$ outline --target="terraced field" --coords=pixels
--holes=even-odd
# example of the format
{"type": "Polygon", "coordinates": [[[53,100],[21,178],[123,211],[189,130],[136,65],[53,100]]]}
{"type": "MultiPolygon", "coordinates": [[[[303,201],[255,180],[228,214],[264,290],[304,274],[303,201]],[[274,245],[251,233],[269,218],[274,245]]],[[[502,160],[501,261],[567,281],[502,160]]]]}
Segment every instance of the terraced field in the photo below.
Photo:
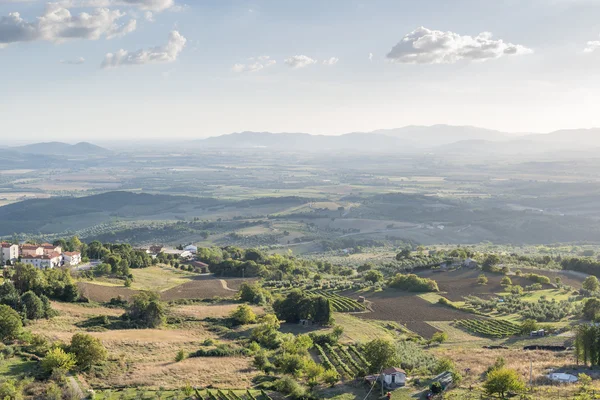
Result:
{"type": "Polygon", "coordinates": [[[323,296],[330,300],[334,312],[358,312],[365,311],[366,309],[365,305],[360,303],[357,301],[345,296],[342,296],[331,291],[319,290],[316,290],[309,292],[314,294],[323,296]]]}
{"type": "Polygon", "coordinates": [[[368,369],[368,363],[362,355],[356,344],[331,346],[328,343],[323,346],[315,345],[318,357],[322,365],[327,369],[334,369],[343,377],[348,378],[352,378],[365,375],[368,369]]]}
{"type": "Polygon", "coordinates": [[[455,322],[455,325],[471,333],[494,338],[502,338],[512,336],[520,333],[520,327],[512,322],[504,320],[487,319],[485,320],[459,320],[455,322]]]}

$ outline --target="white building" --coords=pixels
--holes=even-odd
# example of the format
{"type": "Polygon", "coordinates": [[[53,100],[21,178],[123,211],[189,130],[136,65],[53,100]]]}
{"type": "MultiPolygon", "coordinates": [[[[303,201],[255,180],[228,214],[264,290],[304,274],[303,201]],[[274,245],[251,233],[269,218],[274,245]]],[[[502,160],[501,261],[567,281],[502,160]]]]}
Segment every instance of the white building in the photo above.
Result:
{"type": "Polygon", "coordinates": [[[193,245],[189,245],[183,248],[185,249],[182,250],[188,251],[193,254],[197,254],[197,250],[198,250],[197,246],[193,245]]]}
{"type": "Polygon", "coordinates": [[[406,372],[399,368],[392,367],[392,368],[383,369],[382,374],[385,386],[389,388],[394,388],[404,386],[406,385],[406,372]]]}
{"type": "Polygon", "coordinates": [[[65,252],[61,255],[63,255],[63,259],[64,263],[73,266],[80,264],[82,260],[81,257],[81,253],[79,252],[65,252]]]}
{"type": "Polygon", "coordinates": [[[44,255],[24,256],[22,258],[22,262],[26,264],[30,264],[40,269],[49,269],[60,266],[62,257],[59,253],[52,253],[48,255],[44,255]]]}
{"type": "Polygon", "coordinates": [[[18,260],[19,254],[19,249],[18,245],[14,244],[6,243],[2,242],[4,243],[0,243],[0,265],[6,265],[8,262],[13,263],[18,260]]]}

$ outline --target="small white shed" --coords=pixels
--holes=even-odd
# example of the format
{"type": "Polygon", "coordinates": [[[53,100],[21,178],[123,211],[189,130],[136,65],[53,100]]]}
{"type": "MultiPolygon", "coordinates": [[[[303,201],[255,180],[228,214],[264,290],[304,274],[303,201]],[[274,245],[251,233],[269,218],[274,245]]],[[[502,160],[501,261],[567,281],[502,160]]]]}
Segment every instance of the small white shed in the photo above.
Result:
{"type": "Polygon", "coordinates": [[[399,368],[392,367],[392,368],[383,369],[382,373],[385,386],[389,388],[393,388],[398,387],[405,386],[407,376],[405,371],[399,368]]]}

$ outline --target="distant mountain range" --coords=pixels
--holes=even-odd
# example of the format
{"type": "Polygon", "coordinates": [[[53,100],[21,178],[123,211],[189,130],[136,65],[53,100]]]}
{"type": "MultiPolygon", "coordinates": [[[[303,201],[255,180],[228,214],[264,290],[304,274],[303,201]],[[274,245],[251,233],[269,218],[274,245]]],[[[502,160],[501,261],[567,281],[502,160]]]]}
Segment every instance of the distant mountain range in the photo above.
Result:
{"type": "Polygon", "coordinates": [[[263,148],[294,151],[330,151],[334,150],[379,151],[409,153],[426,151],[436,153],[461,153],[476,152],[484,154],[531,154],[569,150],[582,150],[587,151],[600,146],[600,128],[588,129],[561,130],[546,134],[535,134],[529,133],[515,134],[469,126],[434,125],[435,126],[408,126],[403,128],[379,130],[368,132],[355,132],[336,136],[328,135],[313,135],[305,133],[242,132],[222,135],[195,141],[193,145],[203,148],[235,148],[242,149],[263,148]]]}
{"type": "Polygon", "coordinates": [[[49,156],[64,156],[105,155],[111,152],[111,151],[102,147],[86,142],[80,142],[72,145],[67,143],[59,142],[44,142],[40,143],[36,143],[23,146],[13,147],[8,148],[8,150],[19,153],[34,154],[39,154],[49,156]]]}

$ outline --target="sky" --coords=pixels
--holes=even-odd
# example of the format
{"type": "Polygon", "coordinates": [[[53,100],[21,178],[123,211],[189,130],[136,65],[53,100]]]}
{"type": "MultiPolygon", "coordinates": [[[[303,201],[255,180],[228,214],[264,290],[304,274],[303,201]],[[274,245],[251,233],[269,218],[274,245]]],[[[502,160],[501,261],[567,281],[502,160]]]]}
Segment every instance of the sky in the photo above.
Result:
{"type": "Polygon", "coordinates": [[[0,138],[7,140],[50,141],[169,139],[194,139],[240,131],[303,132],[318,134],[333,134],[417,125],[471,125],[511,132],[548,132],[559,129],[600,127],[600,0],[301,0],[57,0],[51,3],[34,0],[0,0],[0,138]]]}

